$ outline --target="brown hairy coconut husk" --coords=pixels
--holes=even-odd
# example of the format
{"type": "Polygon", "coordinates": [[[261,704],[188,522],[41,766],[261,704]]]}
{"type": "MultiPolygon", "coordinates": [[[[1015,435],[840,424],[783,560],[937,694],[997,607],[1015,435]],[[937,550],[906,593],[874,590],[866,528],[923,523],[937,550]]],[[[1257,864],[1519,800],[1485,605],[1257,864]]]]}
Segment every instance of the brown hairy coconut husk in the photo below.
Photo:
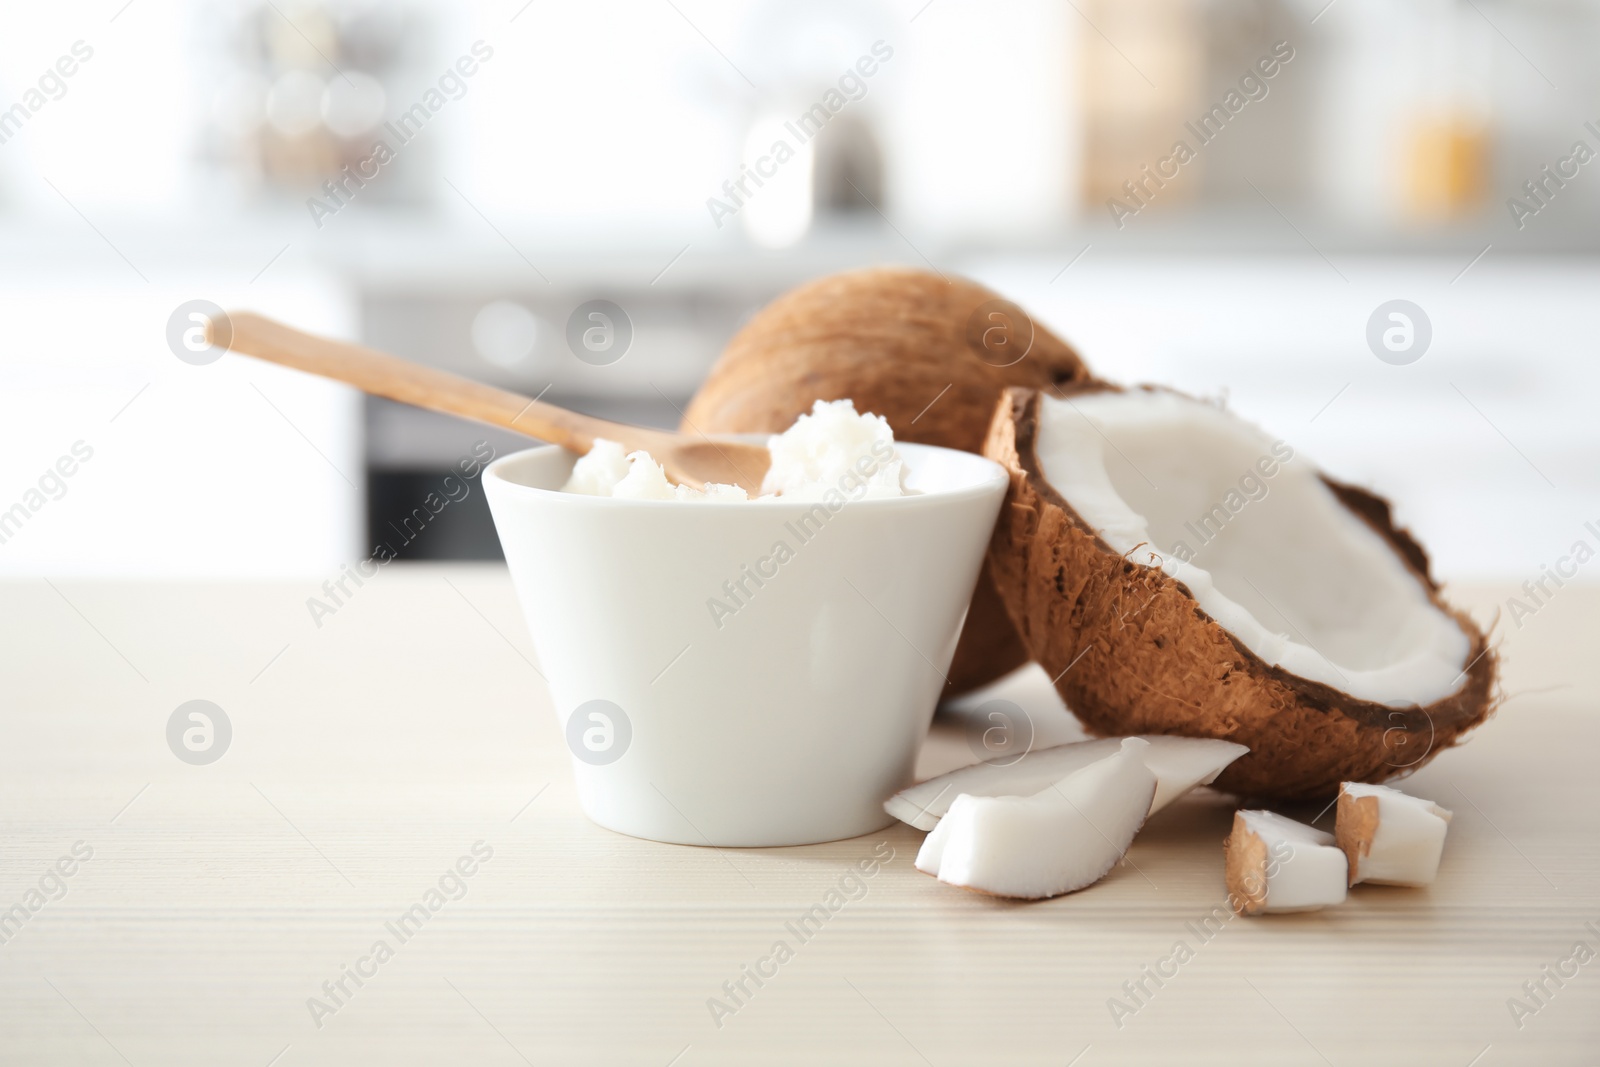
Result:
{"type": "MultiPolygon", "coordinates": [[[[1001,390],[1014,385],[1042,387],[1085,380],[1090,376],[1076,352],[993,291],[968,280],[915,269],[897,267],[856,270],[821,278],[794,289],[759,311],[730,342],[685,412],[681,431],[707,433],[781,432],[820,400],[853,399],[857,410],[885,416],[898,440],[979,452],[1001,390]]],[[[986,572],[980,578],[950,670],[946,697],[980,687],[1021,665],[1028,658],[986,572]]]]}
{"type": "MultiPolygon", "coordinates": [[[[1188,587],[1165,572],[1146,546],[1123,554],[1114,551],[1043,475],[1038,447],[1041,394],[1033,389],[1010,389],[996,411],[984,453],[1008,468],[1012,482],[990,547],[989,569],[1029,652],[1053,678],[1066,705],[1093,731],[1104,735],[1165,734],[1220,738],[1248,745],[1251,751],[1223,772],[1215,787],[1240,794],[1286,800],[1322,799],[1334,795],[1341,781],[1380,781],[1413,771],[1489,715],[1495,703],[1496,658],[1480,628],[1442,601],[1420,544],[1391,521],[1389,503],[1363,490],[1319,476],[1342,505],[1380,535],[1424,589],[1427,601],[1461,628],[1468,649],[1456,689],[1424,706],[1377,703],[1289,672],[1262,659],[1200,607],[1188,587]]],[[[1063,385],[1058,395],[1070,400],[1117,388],[1102,382],[1063,385]]]]}

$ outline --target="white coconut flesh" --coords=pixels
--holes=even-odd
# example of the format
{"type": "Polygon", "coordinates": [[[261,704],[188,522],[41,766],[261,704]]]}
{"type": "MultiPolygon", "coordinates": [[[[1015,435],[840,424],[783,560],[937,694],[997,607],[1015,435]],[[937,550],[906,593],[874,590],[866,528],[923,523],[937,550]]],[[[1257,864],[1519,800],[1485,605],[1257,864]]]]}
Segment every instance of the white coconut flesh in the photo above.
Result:
{"type": "MultiPolygon", "coordinates": [[[[964,767],[918,784],[892,796],[884,805],[886,812],[917,829],[933,830],[961,794],[976,796],[1032,796],[1075,771],[1119,751],[1123,738],[1109,738],[1065,744],[1029,752],[1020,759],[1004,757],[964,767]]],[[[1228,765],[1249,751],[1246,746],[1218,739],[1149,735],[1140,738],[1148,744],[1140,754],[1158,783],[1148,813],[1152,815],[1196,787],[1212,783],[1228,765]]]]}
{"type": "Polygon", "coordinates": [[[1082,393],[1069,399],[1042,398],[1035,443],[1044,479],[1113,551],[1140,563],[1156,563],[1190,590],[1199,607],[1265,663],[1364,700],[1398,706],[1431,704],[1458,689],[1470,650],[1469,638],[1452,618],[1432,603],[1427,589],[1382,536],[1340,502],[1311,465],[1265,433],[1215,405],[1160,391],[1082,393]]]}
{"type": "MultiPolygon", "coordinates": [[[[1230,871],[1230,882],[1239,881],[1253,890],[1264,884],[1264,902],[1258,910],[1268,912],[1291,912],[1315,910],[1344,902],[1347,894],[1348,868],[1345,853],[1336,846],[1334,836],[1272,812],[1261,810],[1240,810],[1235,817],[1243,822],[1246,834],[1258,838],[1265,846],[1263,867],[1246,872],[1230,871]]],[[[1239,848],[1237,827],[1231,848],[1239,848]]]]}
{"type": "Polygon", "coordinates": [[[916,859],[917,868],[947,883],[1003,897],[1039,899],[1074,891],[1098,881],[1118,862],[1142,824],[1156,789],[1156,781],[1141,756],[1146,742],[1132,738],[1123,740],[1114,752],[1073,772],[1033,796],[959,796],[924,843],[916,859]]]}
{"type": "Polygon", "coordinates": [[[1361,882],[1407,886],[1429,885],[1436,876],[1452,812],[1430,801],[1386,786],[1348,782],[1341,784],[1341,800],[1347,796],[1357,801],[1372,797],[1376,810],[1376,820],[1350,819],[1354,806],[1342,804],[1335,836],[1350,858],[1349,883],[1361,882]]]}

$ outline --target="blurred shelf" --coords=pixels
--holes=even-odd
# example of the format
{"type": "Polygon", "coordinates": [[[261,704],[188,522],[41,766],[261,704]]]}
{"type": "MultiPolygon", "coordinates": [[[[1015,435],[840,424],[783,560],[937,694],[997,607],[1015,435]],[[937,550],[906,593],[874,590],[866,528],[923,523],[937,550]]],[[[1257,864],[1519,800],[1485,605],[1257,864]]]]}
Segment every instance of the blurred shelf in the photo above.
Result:
{"type": "Polygon", "coordinates": [[[144,274],[192,271],[197,265],[242,280],[296,266],[336,271],[369,293],[404,293],[421,286],[436,294],[475,293],[487,285],[541,287],[553,293],[633,287],[673,293],[714,283],[724,294],[758,295],[844,267],[883,262],[944,266],[965,259],[1011,254],[1062,254],[1069,258],[1090,243],[1098,255],[1427,255],[1471,257],[1493,244],[1496,256],[1600,254],[1600,221],[1576,210],[1533,221],[1520,232],[1498,208],[1453,227],[1368,226],[1320,215],[1309,206],[1284,203],[1281,214],[1259,205],[1134,217],[1119,230],[1101,212],[1090,212],[1069,227],[986,234],[924,233],[880,223],[818,228],[800,243],[784,249],[759,249],[732,227],[719,232],[710,226],[551,231],[490,224],[476,216],[374,211],[332,219],[319,231],[301,211],[257,212],[248,223],[215,216],[160,219],[89,216],[97,229],[68,223],[46,226],[0,214],[0,270],[77,269],[88,263],[128,270],[122,256],[144,274]]]}

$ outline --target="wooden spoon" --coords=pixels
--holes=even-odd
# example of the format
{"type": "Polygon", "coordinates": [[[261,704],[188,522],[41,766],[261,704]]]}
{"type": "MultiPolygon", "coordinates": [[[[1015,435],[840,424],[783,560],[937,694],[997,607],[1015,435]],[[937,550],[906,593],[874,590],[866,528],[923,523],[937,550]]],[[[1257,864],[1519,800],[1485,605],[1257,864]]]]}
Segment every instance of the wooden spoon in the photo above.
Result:
{"type": "Polygon", "coordinates": [[[742,486],[751,496],[758,495],[771,458],[764,445],[683,435],[611,422],[585,415],[357,345],[312,335],[251,312],[229,312],[224,319],[207,324],[207,337],[212,344],[232,351],[350,384],[370,394],[504,428],[560,446],[579,454],[586,453],[598,437],[618,442],[628,451],[647,450],[674,482],[699,489],[709,482],[742,486]]]}

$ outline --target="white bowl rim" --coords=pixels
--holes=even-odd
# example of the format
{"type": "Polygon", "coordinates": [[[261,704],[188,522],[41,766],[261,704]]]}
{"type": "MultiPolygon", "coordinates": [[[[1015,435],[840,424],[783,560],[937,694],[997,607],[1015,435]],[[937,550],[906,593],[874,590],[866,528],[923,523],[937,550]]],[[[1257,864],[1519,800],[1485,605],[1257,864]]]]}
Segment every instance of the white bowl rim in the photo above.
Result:
{"type": "MultiPolygon", "coordinates": [[[[712,500],[692,501],[619,498],[564,492],[530,485],[510,478],[505,469],[552,451],[565,451],[560,445],[542,444],[497,458],[483,471],[484,481],[492,480],[505,491],[526,498],[563,502],[562,506],[591,506],[617,508],[639,508],[659,511],[689,509],[697,512],[711,509],[734,508],[747,511],[754,506],[764,512],[780,509],[790,509],[803,513],[825,503],[819,500],[712,500]]],[[[1001,465],[981,455],[941,446],[895,442],[909,466],[917,454],[947,454],[988,467],[987,476],[956,487],[925,490],[911,495],[847,500],[850,509],[865,508],[873,510],[935,506],[967,500],[977,500],[1006,487],[1010,477],[1001,465]]],[[[765,441],[771,434],[727,435],[727,439],[765,441]]]]}

